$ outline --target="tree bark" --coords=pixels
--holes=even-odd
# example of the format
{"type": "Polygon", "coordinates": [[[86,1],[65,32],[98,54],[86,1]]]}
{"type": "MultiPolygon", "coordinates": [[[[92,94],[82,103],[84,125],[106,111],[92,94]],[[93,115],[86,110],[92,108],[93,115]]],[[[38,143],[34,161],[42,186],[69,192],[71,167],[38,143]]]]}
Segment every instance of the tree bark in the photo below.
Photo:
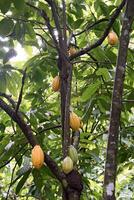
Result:
{"type": "Polygon", "coordinates": [[[129,37],[132,24],[134,15],[134,4],[133,0],[128,0],[127,2],[125,14],[123,21],[122,29],[121,34],[119,46],[118,56],[117,61],[117,65],[115,77],[113,93],[111,109],[111,113],[109,131],[108,143],[107,148],[107,152],[105,168],[104,183],[104,192],[103,199],[106,200],[114,200],[116,199],[115,192],[115,182],[116,178],[117,162],[118,142],[119,125],[122,103],[123,85],[125,74],[125,70],[127,57],[127,53],[129,41],[129,37]]]}

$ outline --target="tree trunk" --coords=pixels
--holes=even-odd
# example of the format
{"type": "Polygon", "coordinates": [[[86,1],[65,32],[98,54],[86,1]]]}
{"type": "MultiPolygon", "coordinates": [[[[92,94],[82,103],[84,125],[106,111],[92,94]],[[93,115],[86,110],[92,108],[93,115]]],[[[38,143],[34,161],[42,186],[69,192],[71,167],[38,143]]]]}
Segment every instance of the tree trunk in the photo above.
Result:
{"type": "Polygon", "coordinates": [[[129,41],[129,37],[133,19],[134,13],[134,4],[133,0],[128,0],[125,14],[123,22],[120,40],[119,49],[118,55],[116,72],[115,77],[113,93],[111,111],[108,142],[105,168],[104,183],[104,200],[114,200],[116,199],[115,194],[115,182],[116,178],[117,162],[118,140],[118,138],[119,126],[120,118],[122,102],[123,85],[125,74],[125,69],[127,57],[127,53],[129,41]]]}

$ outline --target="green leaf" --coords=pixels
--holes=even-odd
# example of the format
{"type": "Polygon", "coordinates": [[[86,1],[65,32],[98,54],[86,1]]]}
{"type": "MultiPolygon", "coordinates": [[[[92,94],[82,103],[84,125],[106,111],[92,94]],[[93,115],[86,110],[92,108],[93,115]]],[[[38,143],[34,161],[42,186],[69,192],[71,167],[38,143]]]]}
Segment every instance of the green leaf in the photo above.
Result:
{"type": "Polygon", "coordinates": [[[110,80],[110,76],[109,72],[107,68],[100,68],[96,71],[96,75],[99,76],[103,76],[103,77],[106,81],[110,80]]]}
{"type": "Polygon", "coordinates": [[[101,82],[100,81],[96,81],[96,83],[94,83],[90,84],[86,90],[85,89],[82,95],[81,100],[83,102],[89,100],[92,96],[99,88],[101,84],[101,82]]]}
{"type": "Polygon", "coordinates": [[[14,76],[14,72],[12,72],[10,71],[9,73],[9,70],[6,74],[7,87],[9,91],[12,95],[17,96],[18,92],[17,87],[16,78],[15,80],[13,74],[14,76]]]}
{"type": "Polygon", "coordinates": [[[16,188],[16,194],[18,194],[27,180],[31,172],[31,170],[30,170],[26,172],[19,182],[16,188]]]}
{"type": "Polygon", "coordinates": [[[0,0],[0,9],[3,14],[5,14],[10,8],[11,4],[11,0],[0,0]]]}
{"type": "Polygon", "coordinates": [[[18,0],[20,1],[16,0],[13,0],[14,5],[16,9],[22,12],[24,10],[24,6],[25,4],[24,0],[18,0]]]}
{"type": "Polygon", "coordinates": [[[0,92],[5,92],[6,90],[6,86],[7,82],[6,81],[6,74],[5,74],[3,69],[0,69],[0,92]]]}
{"type": "Polygon", "coordinates": [[[5,18],[1,20],[0,23],[0,35],[4,37],[5,37],[11,34],[13,30],[14,26],[14,24],[13,20],[5,18]]]}
{"type": "Polygon", "coordinates": [[[74,30],[75,29],[81,28],[80,27],[81,25],[84,21],[84,19],[79,19],[77,20],[73,23],[74,30]]]}
{"type": "Polygon", "coordinates": [[[32,39],[35,39],[36,38],[36,34],[35,33],[32,25],[30,24],[32,23],[28,23],[27,25],[26,23],[26,28],[27,32],[32,39]]]}

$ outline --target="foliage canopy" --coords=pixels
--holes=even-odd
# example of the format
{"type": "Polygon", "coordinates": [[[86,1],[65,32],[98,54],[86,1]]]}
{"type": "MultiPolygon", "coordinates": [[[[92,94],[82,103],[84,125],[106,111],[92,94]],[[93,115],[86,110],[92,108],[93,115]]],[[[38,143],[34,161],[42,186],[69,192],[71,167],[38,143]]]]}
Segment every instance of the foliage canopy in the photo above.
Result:
{"type": "MultiPolygon", "coordinates": [[[[57,51],[44,20],[40,15],[30,4],[45,10],[50,19],[50,23],[53,28],[55,36],[57,34],[50,6],[44,0],[31,0],[27,1],[23,0],[1,0],[0,5],[0,93],[11,94],[14,100],[17,101],[22,84],[22,79],[23,71],[27,68],[22,101],[20,106],[20,110],[26,120],[31,126],[33,131],[37,136],[38,140],[44,151],[48,153],[58,164],[61,168],[62,153],[61,140],[61,131],[60,94],[52,91],[51,87],[52,79],[59,73],[57,65],[57,51]],[[20,44],[27,56],[22,60],[14,59],[17,54],[21,55],[21,48],[17,48],[20,44]]],[[[101,199],[103,182],[104,166],[111,101],[118,47],[118,45],[112,46],[105,40],[100,46],[94,49],[89,53],[77,58],[73,60],[73,74],[71,100],[71,105],[73,109],[82,119],[84,126],[80,136],[80,143],[78,151],[79,155],[79,162],[78,169],[83,175],[84,187],[81,200],[92,199],[101,199]]],[[[0,113],[0,175],[1,179],[0,198],[5,199],[9,187],[9,200],[16,196],[20,199],[47,199],[60,200],[61,190],[59,183],[55,178],[47,166],[39,171],[31,168],[31,149],[20,129],[5,112],[1,108],[0,113]]],[[[129,48],[123,98],[123,108],[120,123],[120,135],[118,161],[117,182],[117,199],[134,199],[134,156],[133,152],[134,146],[133,100],[134,94],[134,71],[133,67],[134,59],[134,31],[132,30],[129,48]]],[[[77,51],[87,45],[92,44],[100,38],[107,26],[109,18],[120,3],[120,0],[115,1],[96,0],[98,1],[88,0],[66,0],[67,14],[67,34],[68,38],[73,33],[71,40],[71,45],[75,47],[77,51]],[[101,23],[96,23],[99,19],[101,23]]],[[[123,11],[113,24],[112,28],[119,37],[120,35],[123,15],[123,11]]],[[[61,0],[56,0],[59,14],[62,15],[61,0]]]]}

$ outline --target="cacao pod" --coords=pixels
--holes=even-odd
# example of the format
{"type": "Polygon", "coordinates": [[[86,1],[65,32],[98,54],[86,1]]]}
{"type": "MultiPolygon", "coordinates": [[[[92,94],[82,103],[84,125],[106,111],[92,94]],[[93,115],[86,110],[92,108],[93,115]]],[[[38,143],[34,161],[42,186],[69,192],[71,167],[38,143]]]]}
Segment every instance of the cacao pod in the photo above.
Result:
{"type": "Polygon", "coordinates": [[[75,166],[76,163],[77,165],[78,158],[78,154],[76,148],[72,145],[70,145],[68,151],[69,156],[72,160],[75,166]]]}
{"type": "Polygon", "coordinates": [[[57,76],[53,79],[52,84],[52,90],[55,92],[59,90],[60,88],[60,78],[61,77],[57,76]]]}
{"type": "Polygon", "coordinates": [[[107,39],[108,39],[108,43],[111,45],[116,45],[118,42],[118,38],[117,34],[113,31],[112,31],[110,32],[109,33],[107,39]]]}
{"type": "Polygon", "coordinates": [[[35,145],[35,146],[32,150],[32,163],[34,167],[38,169],[42,167],[44,163],[44,155],[43,151],[39,145],[35,145]]]}
{"type": "Polygon", "coordinates": [[[73,163],[72,159],[68,156],[67,157],[66,156],[62,162],[62,169],[65,174],[66,174],[70,173],[73,169],[73,163]]]}
{"type": "Polygon", "coordinates": [[[74,47],[70,47],[69,50],[69,54],[70,56],[76,53],[76,49],[74,47]]]}
{"type": "Polygon", "coordinates": [[[70,126],[72,129],[76,131],[77,130],[79,130],[80,126],[80,119],[74,112],[70,112],[70,126]]]}

